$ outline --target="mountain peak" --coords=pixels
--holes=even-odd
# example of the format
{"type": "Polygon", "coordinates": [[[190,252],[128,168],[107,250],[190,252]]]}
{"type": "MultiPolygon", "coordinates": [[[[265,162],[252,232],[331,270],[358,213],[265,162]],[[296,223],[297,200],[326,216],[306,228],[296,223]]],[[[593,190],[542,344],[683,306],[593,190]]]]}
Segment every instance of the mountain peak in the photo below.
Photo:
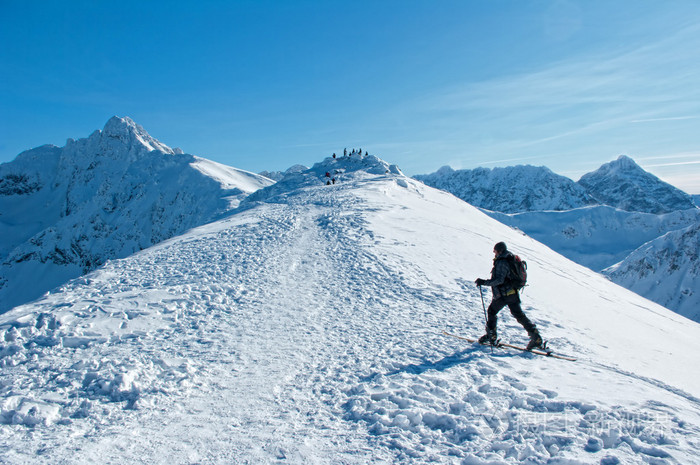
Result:
{"type": "Polygon", "coordinates": [[[621,155],[614,161],[604,164],[597,170],[582,176],[578,183],[587,190],[589,194],[601,203],[625,210],[652,213],[656,214],[694,208],[693,202],[689,195],[666,183],[642,168],[631,158],[625,155],[621,155]]]}
{"type": "Polygon", "coordinates": [[[438,169],[436,173],[437,175],[442,176],[446,176],[451,175],[455,172],[453,168],[449,165],[445,165],[438,169]]]}
{"type": "Polygon", "coordinates": [[[130,132],[135,133],[145,133],[146,131],[129,117],[112,116],[106,123],[102,132],[107,135],[118,135],[125,134],[130,132]]]}
{"type": "Polygon", "coordinates": [[[101,132],[96,132],[95,137],[108,138],[108,140],[117,140],[123,143],[129,147],[145,148],[148,152],[155,150],[168,154],[182,154],[181,149],[173,149],[154,138],[140,125],[130,118],[126,117],[113,116],[107,122],[101,132]]]}
{"type": "Polygon", "coordinates": [[[606,164],[602,165],[600,169],[612,173],[623,172],[628,173],[635,172],[642,173],[646,173],[641,166],[638,165],[632,158],[628,156],[623,154],[621,155],[615,160],[606,164]]]}

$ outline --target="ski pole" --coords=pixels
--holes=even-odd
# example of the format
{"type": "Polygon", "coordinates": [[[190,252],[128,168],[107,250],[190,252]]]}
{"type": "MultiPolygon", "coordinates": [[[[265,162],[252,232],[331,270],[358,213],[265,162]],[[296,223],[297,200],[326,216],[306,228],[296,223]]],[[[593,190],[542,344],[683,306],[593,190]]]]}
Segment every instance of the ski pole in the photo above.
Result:
{"type": "Polygon", "coordinates": [[[488,322],[488,319],[485,307],[482,290],[481,286],[477,286],[479,287],[480,295],[482,303],[482,307],[484,312],[486,328],[488,331],[488,325],[487,327],[488,322]]]}
{"type": "MultiPolygon", "coordinates": [[[[480,285],[478,286],[482,303],[482,307],[484,312],[486,333],[488,334],[488,319],[486,310],[481,286],[480,285]]],[[[493,353],[493,346],[491,343],[491,353],[493,353]]]]}

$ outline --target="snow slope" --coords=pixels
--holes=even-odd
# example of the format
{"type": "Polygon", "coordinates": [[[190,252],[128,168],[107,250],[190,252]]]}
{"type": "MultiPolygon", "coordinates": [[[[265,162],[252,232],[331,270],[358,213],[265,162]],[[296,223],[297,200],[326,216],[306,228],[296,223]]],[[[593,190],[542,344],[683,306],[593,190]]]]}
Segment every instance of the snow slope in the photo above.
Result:
{"type": "Polygon", "coordinates": [[[648,213],[630,212],[607,206],[595,206],[567,211],[526,212],[515,214],[507,214],[486,211],[485,213],[503,223],[517,228],[572,260],[596,271],[600,271],[623,260],[640,246],[669,232],[700,224],[700,209],[693,209],[658,215],[648,213]]]}
{"type": "Polygon", "coordinates": [[[143,128],[128,118],[112,117],[101,131],[95,131],[89,138],[77,140],[69,139],[65,147],[45,146],[22,153],[12,162],[0,165],[0,313],[20,304],[39,297],[45,292],[93,269],[110,259],[123,257],[211,220],[237,206],[243,198],[253,191],[272,184],[269,179],[171,149],[150,136],[143,128]]]}
{"type": "Polygon", "coordinates": [[[447,191],[471,204],[488,210],[509,213],[548,210],[568,210],[596,203],[594,199],[587,194],[584,189],[570,179],[556,174],[547,168],[528,165],[490,169],[480,168],[472,170],[453,170],[448,165],[431,174],[413,177],[430,186],[447,191]]]}
{"type": "MultiPolygon", "coordinates": [[[[450,195],[407,178],[377,158],[328,160],[250,196],[233,216],[192,230],[124,259],[112,261],[46,297],[0,316],[0,452],[12,464],[59,463],[429,463],[498,464],[693,464],[700,452],[700,376],[688,367],[698,366],[700,326],[620,287],[450,195]],[[531,284],[524,295],[524,308],[554,348],[580,358],[572,362],[476,346],[439,334],[443,329],[476,337],[483,331],[482,301],[471,280],[489,275],[493,244],[500,239],[528,260],[531,284]],[[326,187],[322,172],[339,170],[340,182],[326,187]]],[[[523,343],[526,333],[505,313],[498,324],[502,338],[523,343]]]]}
{"type": "Polygon", "coordinates": [[[674,187],[642,169],[629,157],[622,155],[616,160],[603,165],[597,170],[582,176],[578,183],[593,197],[600,203],[629,211],[645,212],[658,214],[694,208],[694,202],[688,194],[674,187]]]}
{"type": "Polygon", "coordinates": [[[700,220],[695,225],[679,230],[670,232],[645,244],[636,250],[622,261],[603,271],[611,280],[675,311],[695,321],[700,321],[700,220]]]}

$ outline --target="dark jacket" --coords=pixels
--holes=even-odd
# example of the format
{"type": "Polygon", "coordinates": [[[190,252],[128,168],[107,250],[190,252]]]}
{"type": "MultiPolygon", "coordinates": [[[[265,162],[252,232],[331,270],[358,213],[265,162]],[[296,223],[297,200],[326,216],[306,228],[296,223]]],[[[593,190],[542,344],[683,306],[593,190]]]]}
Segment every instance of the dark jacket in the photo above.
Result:
{"type": "Polygon", "coordinates": [[[513,289],[510,277],[511,268],[510,261],[514,256],[511,252],[507,250],[494,259],[494,265],[491,272],[491,279],[485,281],[482,285],[491,286],[494,300],[512,293],[513,289]]]}

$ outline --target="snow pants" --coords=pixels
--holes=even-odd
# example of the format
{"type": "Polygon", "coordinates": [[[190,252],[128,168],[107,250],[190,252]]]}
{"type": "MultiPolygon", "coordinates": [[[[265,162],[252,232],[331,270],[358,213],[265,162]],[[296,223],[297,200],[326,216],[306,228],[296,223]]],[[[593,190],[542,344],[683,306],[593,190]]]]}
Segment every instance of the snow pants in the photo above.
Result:
{"type": "Polygon", "coordinates": [[[519,295],[515,293],[508,296],[502,296],[492,301],[487,310],[488,315],[487,326],[487,331],[492,332],[496,332],[497,322],[497,313],[507,305],[509,308],[512,315],[526,330],[530,334],[537,328],[527,317],[521,308],[519,295]]]}

